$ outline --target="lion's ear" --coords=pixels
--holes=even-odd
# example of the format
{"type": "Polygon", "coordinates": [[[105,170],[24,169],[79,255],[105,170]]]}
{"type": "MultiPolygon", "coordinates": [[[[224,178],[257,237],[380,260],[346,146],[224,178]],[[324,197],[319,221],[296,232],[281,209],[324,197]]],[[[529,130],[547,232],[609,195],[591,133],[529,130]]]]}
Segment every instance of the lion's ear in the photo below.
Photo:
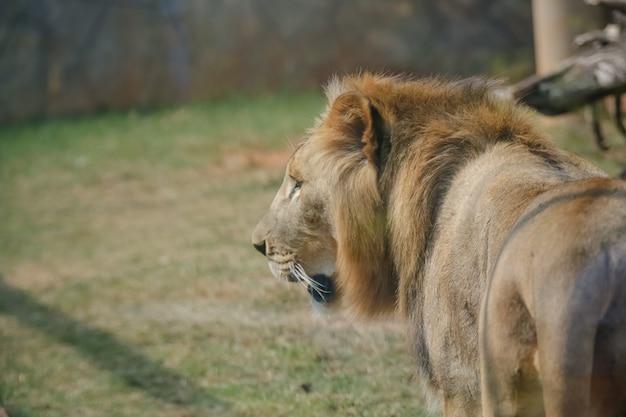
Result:
{"type": "Polygon", "coordinates": [[[381,117],[378,111],[372,103],[364,96],[358,93],[350,92],[341,95],[334,100],[325,122],[327,126],[339,131],[350,138],[354,138],[356,143],[362,147],[362,152],[369,161],[376,165],[380,161],[377,161],[382,139],[381,135],[383,122],[381,117]]]}

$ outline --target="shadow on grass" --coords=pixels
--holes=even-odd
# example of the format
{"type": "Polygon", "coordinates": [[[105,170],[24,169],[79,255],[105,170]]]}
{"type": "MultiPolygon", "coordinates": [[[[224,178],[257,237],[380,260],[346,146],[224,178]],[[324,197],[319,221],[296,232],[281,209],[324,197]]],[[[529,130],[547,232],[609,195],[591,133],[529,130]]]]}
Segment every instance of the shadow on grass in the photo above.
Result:
{"type": "Polygon", "coordinates": [[[142,390],[153,398],[173,404],[181,405],[198,406],[203,409],[207,407],[216,412],[228,410],[226,403],[216,398],[204,388],[196,386],[182,376],[141,354],[137,349],[123,343],[110,333],[72,318],[59,311],[41,304],[25,291],[8,286],[0,274],[0,314],[9,315],[21,322],[44,333],[62,343],[73,347],[100,368],[113,374],[125,382],[128,386],[142,390]]]}

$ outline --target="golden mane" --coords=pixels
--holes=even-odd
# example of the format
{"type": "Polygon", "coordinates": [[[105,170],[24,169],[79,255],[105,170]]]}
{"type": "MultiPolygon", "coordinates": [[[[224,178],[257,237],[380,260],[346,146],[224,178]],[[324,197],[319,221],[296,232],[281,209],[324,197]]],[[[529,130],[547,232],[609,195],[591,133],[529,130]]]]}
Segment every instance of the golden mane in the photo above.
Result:
{"type": "Polygon", "coordinates": [[[458,169],[499,141],[526,147],[534,153],[557,160],[557,150],[533,132],[525,112],[513,103],[496,98],[492,91],[494,83],[478,78],[450,84],[436,78],[411,82],[398,77],[383,77],[371,74],[332,80],[325,89],[330,103],[316,127],[311,130],[309,140],[316,149],[311,164],[327,174],[332,192],[332,214],[337,228],[339,285],[354,308],[356,315],[371,316],[390,311],[397,301],[402,315],[414,311],[414,304],[419,301],[422,267],[427,254],[439,205],[458,169]],[[373,158],[367,160],[366,121],[368,110],[375,112],[373,122],[381,142],[373,152],[387,147],[384,163],[372,170],[373,158]],[[351,136],[356,140],[347,140],[351,136]]]}

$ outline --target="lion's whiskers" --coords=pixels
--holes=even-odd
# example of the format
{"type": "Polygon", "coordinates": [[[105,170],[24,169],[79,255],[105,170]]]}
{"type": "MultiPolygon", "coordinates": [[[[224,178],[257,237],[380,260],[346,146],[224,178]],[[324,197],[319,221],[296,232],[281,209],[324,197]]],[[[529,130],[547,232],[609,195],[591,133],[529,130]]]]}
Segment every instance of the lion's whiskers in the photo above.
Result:
{"type": "Polygon", "coordinates": [[[289,136],[285,135],[283,138],[284,141],[291,151],[294,152],[297,148],[297,147],[293,142],[289,136]]]}
{"type": "Polygon", "coordinates": [[[324,289],[322,285],[310,278],[304,270],[301,265],[296,263],[291,265],[290,268],[292,273],[299,283],[300,282],[304,286],[308,285],[315,291],[322,296],[324,293],[328,294],[331,292],[325,289],[324,289]]]}

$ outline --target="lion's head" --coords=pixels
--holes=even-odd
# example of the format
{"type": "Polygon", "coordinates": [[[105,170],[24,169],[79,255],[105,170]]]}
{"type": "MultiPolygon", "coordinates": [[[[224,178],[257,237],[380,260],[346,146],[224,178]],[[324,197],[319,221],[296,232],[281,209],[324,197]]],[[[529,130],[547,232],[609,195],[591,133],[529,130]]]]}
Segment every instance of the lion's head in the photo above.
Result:
{"type": "Polygon", "coordinates": [[[346,86],[338,81],[330,83],[326,89],[330,104],[289,161],[282,184],[267,213],[256,227],[252,237],[253,245],[268,258],[271,271],[279,279],[304,283],[317,310],[346,310],[358,316],[376,316],[394,310],[396,286],[388,253],[386,233],[386,213],[379,190],[379,168],[384,151],[381,146],[387,127],[382,116],[375,106],[358,91],[346,91],[346,86]]]}

